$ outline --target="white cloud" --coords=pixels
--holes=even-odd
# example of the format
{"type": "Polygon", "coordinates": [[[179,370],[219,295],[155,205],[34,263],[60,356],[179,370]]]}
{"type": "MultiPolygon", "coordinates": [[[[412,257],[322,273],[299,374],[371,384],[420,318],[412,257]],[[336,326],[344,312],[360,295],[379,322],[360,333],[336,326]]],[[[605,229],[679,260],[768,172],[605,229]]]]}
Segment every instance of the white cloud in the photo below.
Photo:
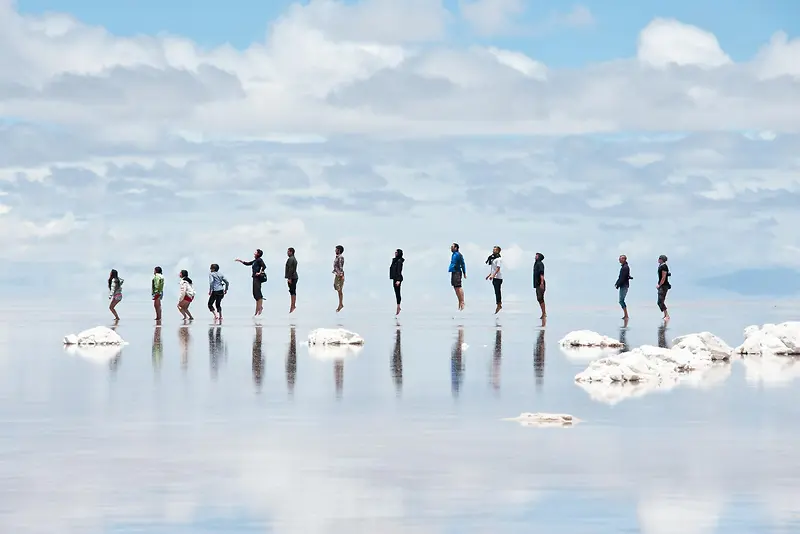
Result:
{"type": "Polygon", "coordinates": [[[461,14],[480,34],[491,35],[507,31],[513,26],[514,18],[525,11],[525,2],[521,0],[461,0],[460,4],[461,14]]]}
{"type": "Polygon", "coordinates": [[[663,68],[670,65],[687,66],[698,66],[708,68],[713,68],[729,65],[733,62],[728,55],[722,50],[716,37],[713,33],[701,29],[695,26],[685,24],[673,19],[655,19],[640,33],[637,56],[643,63],[659,68],[663,68]]]}

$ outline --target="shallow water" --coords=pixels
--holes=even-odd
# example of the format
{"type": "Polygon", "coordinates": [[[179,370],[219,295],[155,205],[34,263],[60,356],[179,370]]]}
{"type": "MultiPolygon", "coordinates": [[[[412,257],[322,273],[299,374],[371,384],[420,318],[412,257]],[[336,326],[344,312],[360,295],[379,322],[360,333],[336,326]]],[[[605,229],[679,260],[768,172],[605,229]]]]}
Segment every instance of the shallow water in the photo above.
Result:
{"type": "MultiPolygon", "coordinates": [[[[567,331],[586,328],[613,336],[620,334],[617,310],[552,312],[545,330],[532,313],[509,313],[497,319],[489,312],[471,310],[457,319],[450,310],[401,317],[399,327],[390,313],[376,311],[294,317],[294,328],[285,316],[265,316],[256,327],[245,309],[230,309],[224,326],[215,328],[198,306],[196,322],[183,328],[167,309],[163,326],[155,329],[146,315],[124,318],[117,331],[130,343],[115,360],[93,360],[63,351],[62,335],[109,322],[102,312],[44,319],[34,309],[5,316],[0,334],[0,532],[119,533],[257,532],[270,533],[492,533],[509,532],[586,533],[689,533],[790,532],[800,530],[800,443],[797,366],[760,379],[756,368],[735,360],[726,381],[678,387],[608,404],[594,400],[572,380],[587,364],[567,357],[556,343],[567,331]],[[312,328],[340,324],[365,336],[363,351],[342,361],[313,358],[303,343],[312,328]],[[528,428],[502,419],[526,411],[568,412],[586,421],[572,428],[528,428]]],[[[797,310],[722,305],[674,310],[669,330],[660,333],[657,310],[637,310],[625,334],[630,347],[707,329],[736,346],[746,325],[795,319],[797,310]]]]}

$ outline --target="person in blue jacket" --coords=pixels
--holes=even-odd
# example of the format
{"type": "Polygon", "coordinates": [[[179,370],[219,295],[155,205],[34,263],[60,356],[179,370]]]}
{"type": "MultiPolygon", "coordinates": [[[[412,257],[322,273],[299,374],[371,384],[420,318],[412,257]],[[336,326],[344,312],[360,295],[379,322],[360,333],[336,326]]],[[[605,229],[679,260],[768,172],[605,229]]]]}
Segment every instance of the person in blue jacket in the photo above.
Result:
{"type": "Polygon", "coordinates": [[[463,256],[460,252],[458,243],[453,243],[451,246],[451,260],[449,268],[449,272],[451,273],[451,286],[453,287],[458,299],[458,309],[463,310],[465,306],[464,294],[462,284],[462,279],[467,279],[465,264],[463,256]]]}

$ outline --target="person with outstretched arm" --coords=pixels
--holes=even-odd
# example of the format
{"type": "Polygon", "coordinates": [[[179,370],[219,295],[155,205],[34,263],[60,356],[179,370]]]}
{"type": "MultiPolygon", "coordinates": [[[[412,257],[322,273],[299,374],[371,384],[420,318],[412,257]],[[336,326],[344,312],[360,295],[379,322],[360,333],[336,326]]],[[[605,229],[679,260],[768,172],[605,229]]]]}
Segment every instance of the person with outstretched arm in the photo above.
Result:
{"type": "Polygon", "coordinates": [[[389,272],[389,277],[392,281],[394,291],[396,299],[396,315],[399,315],[401,308],[401,287],[403,280],[403,275],[402,273],[404,260],[403,255],[403,251],[400,249],[396,249],[395,254],[391,262],[389,272]]]}
{"type": "Polygon", "coordinates": [[[214,316],[214,321],[222,321],[222,313],[221,302],[228,291],[229,283],[225,276],[219,272],[219,265],[215,263],[210,265],[209,280],[209,293],[208,308],[214,316]]]}
{"type": "Polygon", "coordinates": [[[290,307],[289,314],[296,310],[296,291],[298,278],[297,269],[298,264],[295,255],[295,249],[290,246],[287,250],[287,259],[285,267],[285,279],[286,279],[290,296],[290,307]]]}
{"type": "Polygon", "coordinates": [[[253,288],[252,286],[253,297],[256,302],[254,317],[260,315],[263,309],[263,295],[261,287],[263,283],[267,280],[266,269],[266,265],[263,259],[263,251],[257,248],[254,254],[254,259],[250,261],[244,261],[237,258],[235,261],[247,266],[251,266],[252,272],[253,288]]]}
{"type": "Polygon", "coordinates": [[[620,255],[619,257],[620,269],[618,277],[614,287],[618,290],[619,302],[624,314],[622,319],[626,321],[629,319],[629,316],[625,300],[629,289],[629,281],[633,279],[630,275],[630,269],[628,264],[626,255],[620,255]]]}
{"type": "Polygon", "coordinates": [[[458,300],[458,311],[464,310],[465,304],[464,292],[462,285],[462,280],[467,278],[465,263],[463,256],[459,250],[460,248],[458,243],[452,243],[450,248],[451,252],[451,262],[448,270],[450,273],[451,283],[458,300]]]}
{"type": "Polygon", "coordinates": [[[657,271],[658,277],[657,290],[658,296],[657,303],[660,310],[663,314],[663,318],[665,322],[669,322],[670,318],[667,307],[665,302],[668,291],[672,288],[669,279],[671,275],[667,263],[668,257],[662,254],[658,259],[658,263],[659,265],[657,271]]]}
{"type": "Polygon", "coordinates": [[[546,319],[547,315],[544,295],[546,290],[545,274],[545,268],[543,263],[544,255],[538,252],[535,255],[535,261],[533,269],[533,284],[536,294],[536,298],[540,306],[542,315],[541,314],[540,319],[546,319]]]}
{"type": "Polygon", "coordinates": [[[492,254],[487,257],[486,264],[490,267],[490,272],[486,277],[487,280],[491,280],[492,282],[496,299],[496,306],[495,315],[502,309],[502,294],[501,289],[503,280],[502,267],[501,248],[498,246],[494,246],[493,249],[492,254]]]}

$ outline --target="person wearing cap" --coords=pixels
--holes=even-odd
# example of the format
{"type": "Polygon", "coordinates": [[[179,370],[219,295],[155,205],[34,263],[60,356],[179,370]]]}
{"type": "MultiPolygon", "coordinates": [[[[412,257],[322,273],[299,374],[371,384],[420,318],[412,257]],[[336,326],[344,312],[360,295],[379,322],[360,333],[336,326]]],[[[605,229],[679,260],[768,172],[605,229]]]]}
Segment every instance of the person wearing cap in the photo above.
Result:
{"type": "Polygon", "coordinates": [[[658,281],[657,286],[658,298],[657,303],[659,308],[663,314],[664,322],[671,320],[665,302],[668,291],[672,288],[668,278],[671,276],[667,263],[668,257],[662,254],[658,259],[658,281]]]}

